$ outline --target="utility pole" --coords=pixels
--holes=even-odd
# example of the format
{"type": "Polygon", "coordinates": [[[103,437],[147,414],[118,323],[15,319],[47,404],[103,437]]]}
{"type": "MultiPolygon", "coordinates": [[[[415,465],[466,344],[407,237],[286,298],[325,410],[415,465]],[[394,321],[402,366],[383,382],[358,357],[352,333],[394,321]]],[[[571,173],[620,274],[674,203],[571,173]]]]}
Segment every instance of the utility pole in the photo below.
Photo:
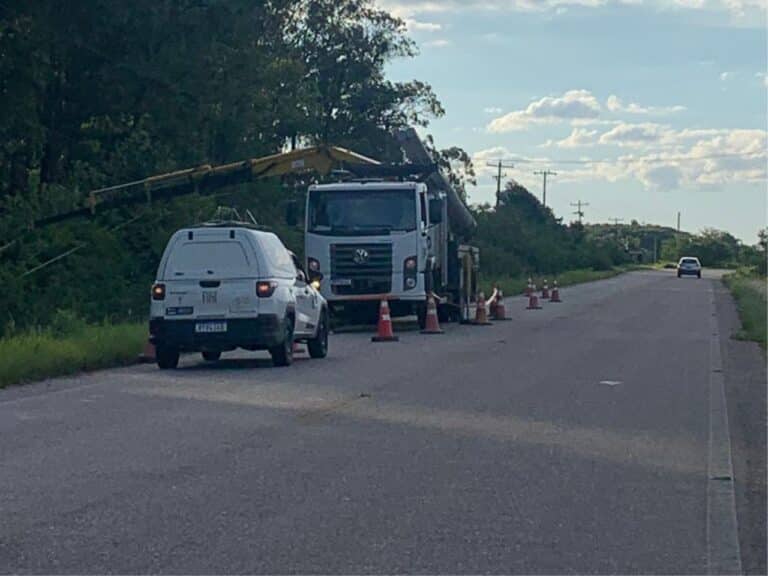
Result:
{"type": "Polygon", "coordinates": [[[584,213],[582,209],[584,207],[589,206],[589,203],[582,202],[580,199],[577,203],[571,203],[571,206],[577,207],[577,211],[573,213],[578,216],[579,222],[581,225],[584,214],[584,213]]]}
{"type": "Polygon", "coordinates": [[[679,234],[681,227],[681,213],[679,210],[677,213],[677,230],[679,234]]]}
{"type": "Polygon", "coordinates": [[[534,174],[543,176],[543,190],[542,203],[545,208],[547,204],[546,198],[547,186],[547,177],[550,175],[554,176],[558,173],[550,170],[546,169],[541,171],[535,171],[534,174]]]}
{"type": "Polygon", "coordinates": [[[618,241],[619,232],[618,227],[619,223],[624,221],[623,220],[625,219],[619,218],[610,218],[609,221],[614,223],[614,232],[616,240],[618,241]]]}
{"type": "Polygon", "coordinates": [[[488,163],[487,166],[497,168],[498,171],[496,176],[493,177],[497,181],[496,202],[496,208],[498,208],[500,203],[501,190],[502,180],[507,174],[501,172],[505,168],[510,169],[514,168],[514,164],[510,162],[506,163],[505,164],[503,160],[499,160],[495,163],[488,163]]]}

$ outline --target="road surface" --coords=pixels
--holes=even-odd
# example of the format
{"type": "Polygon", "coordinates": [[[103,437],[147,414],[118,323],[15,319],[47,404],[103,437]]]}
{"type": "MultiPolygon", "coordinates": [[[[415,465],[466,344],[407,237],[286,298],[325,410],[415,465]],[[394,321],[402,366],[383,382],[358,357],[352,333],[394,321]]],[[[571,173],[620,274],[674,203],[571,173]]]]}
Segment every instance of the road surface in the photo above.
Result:
{"type": "MultiPolygon", "coordinates": [[[[364,334],[335,335],[328,360],[299,359],[292,368],[272,369],[266,355],[232,355],[213,367],[190,356],[176,372],[161,372],[149,364],[0,391],[0,572],[43,573],[587,573],[699,574],[737,566],[732,482],[716,466],[729,466],[727,429],[718,393],[729,382],[731,305],[719,282],[711,278],[679,280],[667,272],[639,272],[562,290],[563,304],[545,304],[542,311],[525,311],[522,297],[505,302],[514,320],[485,327],[449,325],[444,336],[402,333],[400,343],[372,344],[364,334]]],[[[753,549],[755,532],[765,528],[752,516],[740,548],[752,558],[743,565],[765,565],[753,549]]],[[[732,367],[744,377],[743,362],[762,362],[758,353],[732,367]]]]}

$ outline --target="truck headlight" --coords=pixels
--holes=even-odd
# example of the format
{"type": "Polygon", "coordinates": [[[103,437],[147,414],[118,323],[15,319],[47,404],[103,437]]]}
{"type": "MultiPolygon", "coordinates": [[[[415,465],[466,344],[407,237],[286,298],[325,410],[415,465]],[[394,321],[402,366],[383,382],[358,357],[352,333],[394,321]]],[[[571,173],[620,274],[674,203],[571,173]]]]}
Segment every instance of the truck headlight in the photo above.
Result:
{"type": "Polygon", "coordinates": [[[403,290],[411,290],[417,286],[418,261],[416,256],[412,256],[405,259],[403,265],[403,290]]]}

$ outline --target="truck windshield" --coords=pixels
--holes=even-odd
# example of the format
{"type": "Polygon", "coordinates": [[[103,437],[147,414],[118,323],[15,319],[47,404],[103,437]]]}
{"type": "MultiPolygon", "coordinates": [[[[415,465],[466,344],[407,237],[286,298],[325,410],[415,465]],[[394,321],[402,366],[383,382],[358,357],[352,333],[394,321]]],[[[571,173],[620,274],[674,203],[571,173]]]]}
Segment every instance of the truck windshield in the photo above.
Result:
{"type": "Polygon", "coordinates": [[[319,234],[364,235],[387,234],[393,232],[406,232],[415,230],[417,225],[416,208],[416,196],[413,190],[331,190],[329,191],[316,191],[311,194],[308,212],[308,231],[319,234]]]}

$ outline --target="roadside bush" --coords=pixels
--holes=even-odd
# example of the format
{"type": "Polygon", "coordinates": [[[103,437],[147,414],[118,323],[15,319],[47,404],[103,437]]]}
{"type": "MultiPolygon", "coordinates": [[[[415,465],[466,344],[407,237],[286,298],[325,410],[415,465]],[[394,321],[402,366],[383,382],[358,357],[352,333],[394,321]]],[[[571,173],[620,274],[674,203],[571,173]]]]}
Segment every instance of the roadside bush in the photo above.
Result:
{"type": "Polygon", "coordinates": [[[54,314],[49,325],[49,329],[54,337],[64,337],[64,336],[80,334],[86,329],[87,325],[86,321],[78,316],[75,311],[58,309],[54,314]]]}

